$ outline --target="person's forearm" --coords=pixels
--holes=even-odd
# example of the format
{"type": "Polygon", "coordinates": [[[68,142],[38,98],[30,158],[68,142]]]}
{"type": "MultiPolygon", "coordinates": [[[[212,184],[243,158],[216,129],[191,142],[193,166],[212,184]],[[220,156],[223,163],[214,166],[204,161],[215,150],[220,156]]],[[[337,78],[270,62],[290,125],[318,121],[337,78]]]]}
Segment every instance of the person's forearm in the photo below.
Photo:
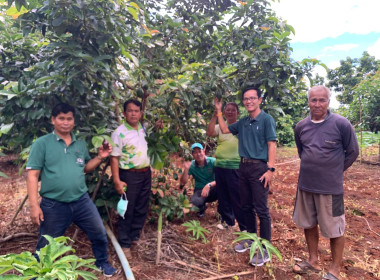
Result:
{"type": "Polygon", "coordinates": [[[84,168],[84,172],[87,173],[91,172],[102,162],[102,158],[101,160],[100,156],[96,156],[96,157],[92,159],[86,164],[84,168]]]}
{"type": "Polygon", "coordinates": [[[217,119],[216,115],[214,114],[211,119],[210,122],[207,127],[206,134],[206,135],[210,137],[214,137],[217,136],[215,129],[215,127],[217,119]]]}
{"type": "Polygon", "coordinates": [[[269,141],[268,144],[268,164],[267,162],[268,167],[275,167],[276,149],[276,141],[269,141]]]}
{"type": "Polygon", "coordinates": [[[224,120],[221,112],[218,112],[217,114],[219,126],[220,129],[223,134],[230,133],[230,132],[227,125],[224,120]]]}
{"type": "Polygon", "coordinates": [[[38,201],[38,183],[39,173],[34,172],[34,170],[29,170],[27,176],[27,190],[29,201],[29,203],[32,208],[38,206],[39,206],[38,201]]]}
{"type": "Polygon", "coordinates": [[[357,158],[359,154],[359,147],[357,142],[355,138],[356,144],[355,142],[351,143],[350,147],[345,151],[344,169],[344,171],[348,169],[355,161],[357,158]]]}
{"type": "Polygon", "coordinates": [[[111,156],[110,161],[111,170],[113,182],[116,183],[120,181],[119,170],[119,159],[120,158],[111,156]]]}
{"type": "Polygon", "coordinates": [[[183,173],[180,179],[180,181],[181,185],[185,185],[188,181],[189,178],[188,171],[187,169],[184,169],[183,173]]]}

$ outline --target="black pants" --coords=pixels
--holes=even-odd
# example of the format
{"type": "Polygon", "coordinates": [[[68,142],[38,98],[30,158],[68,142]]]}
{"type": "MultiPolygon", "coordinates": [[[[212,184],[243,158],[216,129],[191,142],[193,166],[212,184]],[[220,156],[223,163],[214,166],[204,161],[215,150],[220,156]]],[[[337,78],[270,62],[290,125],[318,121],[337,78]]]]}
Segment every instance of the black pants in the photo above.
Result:
{"type": "Polygon", "coordinates": [[[221,215],[222,221],[225,221],[228,225],[233,226],[235,223],[235,217],[237,221],[240,229],[242,231],[246,230],[243,219],[241,206],[239,184],[239,171],[236,169],[229,169],[225,168],[215,167],[215,176],[218,198],[218,211],[221,215]]]}
{"type": "Polygon", "coordinates": [[[206,207],[206,203],[213,202],[217,200],[217,188],[215,187],[211,187],[209,193],[207,197],[202,197],[201,194],[203,189],[194,189],[194,192],[192,197],[191,198],[191,203],[198,208],[199,208],[200,211],[204,211],[206,207]]]}
{"type": "Polygon", "coordinates": [[[271,237],[271,219],[267,202],[268,200],[269,187],[264,188],[264,181],[260,182],[259,178],[267,171],[267,163],[263,162],[257,163],[240,163],[239,172],[239,179],[240,195],[245,225],[248,233],[257,233],[257,225],[256,214],[260,221],[260,237],[261,237],[270,241],[271,237]]]}
{"type": "Polygon", "coordinates": [[[126,194],[128,202],[127,210],[125,214],[124,219],[119,216],[118,227],[118,240],[121,247],[128,248],[130,247],[132,242],[139,239],[140,235],[140,232],[144,225],[148,210],[151,187],[151,170],[144,172],[136,172],[120,169],[119,170],[120,179],[128,184],[126,194]]]}

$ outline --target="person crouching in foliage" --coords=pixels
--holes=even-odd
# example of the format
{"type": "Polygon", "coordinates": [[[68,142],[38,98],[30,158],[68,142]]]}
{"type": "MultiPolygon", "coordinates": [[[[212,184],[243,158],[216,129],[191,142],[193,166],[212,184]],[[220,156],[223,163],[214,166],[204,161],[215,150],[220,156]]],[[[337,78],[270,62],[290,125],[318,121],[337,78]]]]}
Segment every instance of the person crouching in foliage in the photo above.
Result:
{"type": "Polygon", "coordinates": [[[198,217],[202,217],[205,215],[206,205],[207,202],[212,202],[217,200],[217,191],[214,172],[215,158],[205,156],[205,152],[202,145],[199,143],[194,143],[191,148],[192,155],[194,159],[192,162],[188,161],[184,163],[184,170],[180,180],[182,186],[188,182],[189,176],[193,176],[195,182],[195,186],[194,193],[191,199],[191,203],[198,208],[199,208],[198,217]]]}

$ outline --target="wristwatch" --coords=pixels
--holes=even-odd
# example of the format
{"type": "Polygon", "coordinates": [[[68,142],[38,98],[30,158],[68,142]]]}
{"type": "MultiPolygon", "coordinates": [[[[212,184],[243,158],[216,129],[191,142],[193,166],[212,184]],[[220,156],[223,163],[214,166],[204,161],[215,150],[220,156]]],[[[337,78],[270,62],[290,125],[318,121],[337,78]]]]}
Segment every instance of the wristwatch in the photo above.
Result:
{"type": "Polygon", "coordinates": [[[272,172],[276,171],[274,170],[276,169],[272,167],[268,167],[268,170],[272,172]]]}
{"type": "Polygon", "coordinates": [[[211,189],[212,186],[211,183],[208,183],[208,185],[211,189]]]}

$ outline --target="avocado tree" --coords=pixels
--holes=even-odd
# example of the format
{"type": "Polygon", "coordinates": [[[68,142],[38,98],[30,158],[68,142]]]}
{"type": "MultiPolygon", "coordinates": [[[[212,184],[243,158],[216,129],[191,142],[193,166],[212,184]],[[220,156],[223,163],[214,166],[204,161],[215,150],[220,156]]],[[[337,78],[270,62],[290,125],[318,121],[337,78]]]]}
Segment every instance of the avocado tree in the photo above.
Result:
{"type": "MultiPolygon", "coordinates": [[[[231,101],[240,101],[239,90],[248,85],[258,85],[264,92],[263,108],[271,113],[286,131],[283,138],[289,141],[291,128],[294,120],[304,114],[305,103],[298,98],[305,90],[304,76],[311,78],[311,70],[318,60],[306,59],[298,63],[290,58],[289,35],[295,32],[291,26],[277,17],[270,7],[270,0],[249,0],[245,2],[222,0],[157,1],[63,0],[0,0],[7,15],[0,23],[1,32],[0,89],[1,125],[11,127],[8,133],[0,135],[2,144],[15,153],[27,149],[36,138],[50,132],[52,128],[49,121],[51,108],[58,102],[67,102],[77,107],[76,133],[87,141],[91,149],[100,145],[102,137],[109,134],[117,126],[121,105],[127,98],[134,97],[142,101],[145,114],[144,124],[147,128],[149,153],[153,167],[160,169],[168,166],[167,155],[179,148],[182,155],[189,154],[187,142],[206,142],[205,130],[207,121],[213,113],[212,99],[216,96],[231,101]],[[165,125],[162,131],[153,130],[153,124],[158,119],[162,119],[165,125]]],[[[95,185],[100,176],[96,173],[88,175],[90,190],[95,185]]],[[[107,178],[103,184],[112,184],[107,178]]],[[[112,194],[103,194],[105,200],[112,194]]],[[[98,207],[104,200],[99,200],[98,207]]]]}

